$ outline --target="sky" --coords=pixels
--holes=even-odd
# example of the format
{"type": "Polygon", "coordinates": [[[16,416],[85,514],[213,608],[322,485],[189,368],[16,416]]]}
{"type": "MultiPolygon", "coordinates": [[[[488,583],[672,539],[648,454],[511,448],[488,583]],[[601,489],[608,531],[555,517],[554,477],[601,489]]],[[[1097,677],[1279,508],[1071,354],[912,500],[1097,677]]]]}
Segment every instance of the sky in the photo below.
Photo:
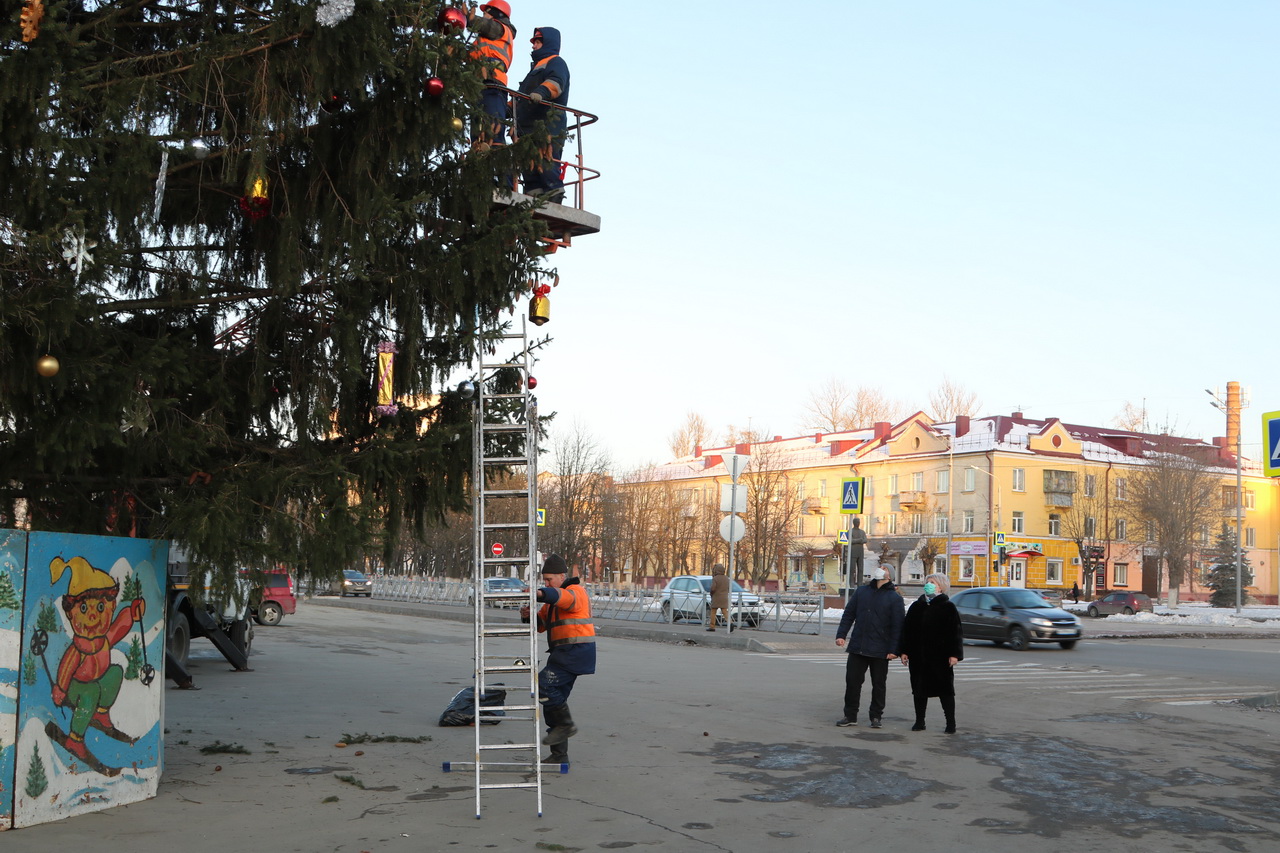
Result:
{"type": "Polygon", "coordinates": [[[586,186],[586,208],[602,217],[602,231],[549,258],[562,278],[551,296],[551,322],[538,330],[554,338],[536,366],[540,411],[557,413],[552,435],[580,431],[606,452],[619,472],[670,459],[668,439],[692,411],[718,434],[731,424],[785,437],[809,433],[805,410],[812,395],[829,382],[876,387],[915,411],[945,378],[978,394],[981,415],[1013,413],[1091,425],[1109,425],[1127,403],[1146,408],[1150,426],[1205,439],[1225,434],[1224,418],[1205,392],[1239,380],[1250,397],[1243,419],[1244,456],[1259,458],[1261,414],[1280,409],[1280,379],[1267,346],[1280,305],[1280,51],[1280,2],[1194,0],[859,0],[812,6],[754,2],[699,7],[624,0],[511,0],[518,34],[513,84],[528,70],[528,37],[536,26],[557,26],[571,74],[570,104],[601,116],[582,136],[584,161],[603,175],[586,186]]]}

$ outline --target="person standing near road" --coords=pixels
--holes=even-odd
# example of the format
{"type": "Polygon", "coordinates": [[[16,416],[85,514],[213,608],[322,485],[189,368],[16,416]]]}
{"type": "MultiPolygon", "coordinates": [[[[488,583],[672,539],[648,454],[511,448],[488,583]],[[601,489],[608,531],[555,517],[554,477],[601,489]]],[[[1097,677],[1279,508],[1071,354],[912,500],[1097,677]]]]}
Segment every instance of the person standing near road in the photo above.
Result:
{"type": "Polygon", "coordinates": [[[710,590],[710,603],[708,611],[707,631],[714,631],[717,624],[717,618],[720,614],[724,615],[725,622],[731,632],[733,627],[730,621],[730,584],[727,574],[727,568],[722,564],[716,563],[712,568],[712,576],[710,590]]]}
{"type": "Polygon", "coordinates": [[[934,573],[926,576],[922,595],[910,607],[906,613],[898,649],[900,660],[910,668],[910,679],[915,711],[915,721],[911,731],[924,731],[928,698],[938,696],[944,712],[947,733],[956,733],[955,711],[954,666],[963,659],[963,644],[961,622],[957,609],[948,597],[949,577],[944,573],[934,573]]]}
{"type": "MultiPolygon", "coordinates": [[[[538,632],[548,634],[549,650],[547,661],[538,678],[539,700],[543,705],[543,717],[549,729],[542,742],[552,748],[545,762],[568,764],[567,740],[578,732],[567,703],[578,676],[595,673],[596,653],[595,633],[588,596],[578,577],[567,577],[567,563],[557,554],[547,556],[542,568],[542,587],[536,591],[536,600],[544,602],[537,615],[538,632]]],[[[521,607],[521,619],[527,622],[530,616],[529,606],[521,607]]]]}
{"type": "Polygon", "coordinates": [[[885,705],[888,662],[896,656],[904,618],[904,603],[894,584],[887,568],[883,565],[869,572],[870,582],[856,589],[846,605],[836,636],[836,646],[844,647],[848,638],[844,716],[835,725],[844,727],[856,725],[860,706],[861,689],[868,670],[871,674],[872,692],[869,714],[871,728],[880,728],[885,705]]]}
{"type": "Polygon", "coordinates": [[[1079,604],[1080,591],[1079,587],[1078,582],[1073,582],[1073,586],[1070,592],[1073,598],[1074,603],[1079,604]]]}
{"type": "Polygon", "coordinates": [[[539,160],[523,172],[523,189],[526,194],[546,196],[549,201],[559,203],[564,197],[564,184],[560,160],[562,155],[567,123],[567,113],[550,105],[566,106],[569,92],[570,74],[567,64],[560,56],[561,34],[556,28],[540,27],[535,30],[531,39],[533,63],[529,72],[519,85],[518,91],[528,97],[516,99],[516,117],[517,135],[522,136],[532,131],[535,124],[543,122],[550,137],[549,144],[541,150],[539,160]]]}

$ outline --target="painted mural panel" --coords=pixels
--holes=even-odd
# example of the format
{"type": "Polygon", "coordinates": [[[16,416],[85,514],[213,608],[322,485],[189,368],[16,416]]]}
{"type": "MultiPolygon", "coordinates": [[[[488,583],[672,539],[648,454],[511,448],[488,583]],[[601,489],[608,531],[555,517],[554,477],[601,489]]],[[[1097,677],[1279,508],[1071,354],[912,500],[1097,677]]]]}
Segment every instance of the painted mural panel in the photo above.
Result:
{"type": "Polygon", "coordinates": [[[12,826],[15,780],[17,725],[17,697],[23,673],[21,666],[20,641],[22,622],[26,534],[20,531],[0,530],[0,831],[12,826]]]}
{"type": "Polygon", "coordinates": [[[28,541],[22,646],[25,667],[34,669],[35,681],[19,691],[14,826],[22,827],[133,802],[156,795],[163,761],[164,623],[168,542],[125,538],[31,533],[28,541]]]}

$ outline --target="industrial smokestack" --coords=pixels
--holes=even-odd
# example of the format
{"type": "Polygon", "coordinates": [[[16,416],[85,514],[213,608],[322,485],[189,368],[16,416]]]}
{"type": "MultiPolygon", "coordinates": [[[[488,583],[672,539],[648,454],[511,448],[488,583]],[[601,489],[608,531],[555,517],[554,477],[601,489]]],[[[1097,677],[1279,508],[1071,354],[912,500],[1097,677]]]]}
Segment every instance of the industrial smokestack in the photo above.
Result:
{"type": "Polygon", "coordinates": [[[1240,382],[1230,380],[1227,384],[1226,399],[1226,413],[1227,419],[1226,428],[1227,450],[1234,455],[1238,453],[1240,435],[1241,411],[1242,407],[1240,382]]]}

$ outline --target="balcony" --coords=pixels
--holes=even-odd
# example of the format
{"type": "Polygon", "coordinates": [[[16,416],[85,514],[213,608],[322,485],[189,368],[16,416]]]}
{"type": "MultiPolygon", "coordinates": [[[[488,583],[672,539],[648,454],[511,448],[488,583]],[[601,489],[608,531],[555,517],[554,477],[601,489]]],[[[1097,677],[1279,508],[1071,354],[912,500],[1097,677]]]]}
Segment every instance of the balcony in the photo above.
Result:
{"type": "Polygon", "coordinates": [[[925,504],[926,498],[926,493],[921,490],[913,490],[909,491],[900,491],[898,494],[898,501],[900,506],[921,506],[925,504]]]}
{"type": "Polygon", "coordinates": [[[1045,492],[1045,505],[1052,507],[1068,508],[1073,506],[1073,495],[1069,493],[1053,492],[1045,492]]]}
{"type": "Polygon", "coordinates": [[[829,508],[829,497],[808,497],[803,499],[802,508],[802,512],[816,514],[826,512],[829,508]]]}

